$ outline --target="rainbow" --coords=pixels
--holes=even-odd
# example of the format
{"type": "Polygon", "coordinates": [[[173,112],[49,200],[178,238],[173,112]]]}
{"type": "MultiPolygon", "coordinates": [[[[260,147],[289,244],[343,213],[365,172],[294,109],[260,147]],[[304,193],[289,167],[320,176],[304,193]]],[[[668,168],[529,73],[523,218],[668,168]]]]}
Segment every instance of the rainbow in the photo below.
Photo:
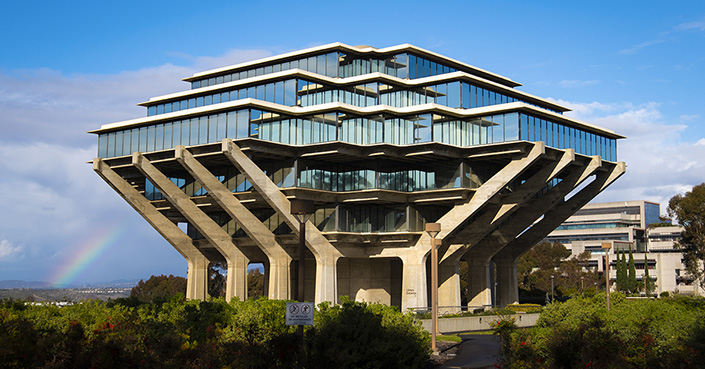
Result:
{"type": "Polygon", "coordinates": [[[74,282],[78,276],[94,263],[93,262],[121,237],[126,232],[126,227],[118,226],[115,226],[98,231],[79,245],[76,253],[71,255],[69,259],[59,265],[59,266],[50,277],[49,280],[55,287],[64,287],[74,282]]]}

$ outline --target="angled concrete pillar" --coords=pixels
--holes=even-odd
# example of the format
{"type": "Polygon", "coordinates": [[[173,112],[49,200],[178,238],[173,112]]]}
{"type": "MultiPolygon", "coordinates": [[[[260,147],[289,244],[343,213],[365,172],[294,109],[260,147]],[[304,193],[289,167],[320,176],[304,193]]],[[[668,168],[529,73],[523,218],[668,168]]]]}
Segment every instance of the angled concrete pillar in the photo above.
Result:
{"type": "Polygon", "coordinates": [[[209,265],[210,261],[203,255],[196,255],[193,257],[187,259],[188,266],[187,281],[187,291],[186,295],[187,299],[198,299],[203,300],[207,297],[209,265]]]}
{"type": "MultiPolygon", "coordinates": [[[[534,224],[530,228],[514,238],[508,241],[506,246],[495,255],[495,260],[505,264],[504,273],[511,273],[513,268],[515,274],[516,260],[573,214],[625,173],[627,167],[622,161],[613,165],[603,166],[601,171],[597,171],[595,179],[568,199],[557,205],[546,209],[542,219],[534,224]]],[[[567,182],[565,187],[555,193],[562,194],[561,199],[568,194],[591,174],[586,173],[591,170],[590,165],[580,176],[574,186],[569,186],[571,182],[567,182]]],[[[508,299],[502,303],[513,303],[515,293],[510,291],[502,291],[503,286],[497,294],[508,299]]],[[[555,187],[564,185],[565,180],[555,187]]],[[[508,275],[502,278],[510,278],[508,275]]],[[[593,158],[593,162],[598,159],[593,158]]],[[[537,203],[537,208],[541,207],[537,203]]]]}
{"type": "Polygon", "coordinates": [[[247,297],[247,266],[249,261],[233,242],[232,237],[204,212],[178,187],[139,152],[134,152],[132,158],[133,165],[149,179],[161,192],[165,197],[208,241],[214,247],[218,250],[225,259],[227,264],[226,295],[227,301],[236,296],[244,301],[247,297]]]}
{"type": "Polygon", "coordinates": [[[211,197],[236,221],[255,244],[264,252],[268,259],[268,266],[266,270],[268,298],[273,299],[287,299],[292,298],[290,284],[290,268],[291,258],[277,241],[274,234],[235,197],[229,189],[222,183],[183,146],[176,146],[175,151],[175,156],[177,160],[206,190],[211,197]]]}
{"type": "Polygon", "coordinates": [[[477,307],[489,305],[492,305],[490,282],[490,261],[484,258],[467,258],[469,275],[468,280],[468,287],[470,299],[467,306],[477,307]]]}
{"type": "Polygon", "coordinates": [[[519,303],[518,290],[517,270],[516,265],[517,259],[511,258],[494,257],[493,260],[496,268],[497,284],[496,293],[497,305],[504,306],[511,304],[515,304],[519,303]]]}
{"type": "MultiPolygon", "coordinates": [[[[298,235],[300,231],[300,224],[290,211],[291,206],[290,202],[282,192],[258,166],[230,139],[224,139],[222,143],[222,152],[250,182],[260,195],[279,215],[287,223],[294,233],[298,235]]],[[[342,255],[331,244],[310,220],[306,227],[305,241],[308,248],[314,256],[316,261],[316,288],[315,303],[319,303],[324,301],[337,302],[337,276],[336,269],[337,261],[342,255]]]]}
{"type": "Polygon", "coordinates": [[[408,309],[419,308],[424,308],[429,306],[427,298],[426,283],[426,253],[412,250],[408,250],[399,256],[402,261],[402,288],[401,311],[405,313],[408,309]]]}
{"type": "Polygon", "coordinates": [[[459,265],[460,258],[456,258],[448,259],[441,261],[438,269],[439,275],[439,289],[438,298],[439,312],[444,313],[455,313],[459,311],[462,303],[461,299],[459,265]]]}
{"type": "Polygon", "coordinates": [[[93,170],[102,178],[168,242],[186,259],[188,265],[186,298],[204,300],[207,296],[208,266],[209,261],[194,245],[192,239],[160,212],[137,190],[113,170],[101,159],[97,158],[93,160],[93,170]]]}

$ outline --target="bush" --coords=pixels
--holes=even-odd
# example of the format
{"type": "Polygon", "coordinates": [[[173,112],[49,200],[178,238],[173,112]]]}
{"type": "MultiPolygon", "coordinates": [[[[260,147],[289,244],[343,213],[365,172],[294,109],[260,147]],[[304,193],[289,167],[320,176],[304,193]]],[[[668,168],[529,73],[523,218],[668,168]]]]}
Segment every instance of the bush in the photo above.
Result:
{"type": "Polygon", "coordinates": [[[393,307],[379,304],[369,304],[343,299],[341,305],[331,305],[327,303],[319,305],[319,312],[313,329],[309,331],[307,337],[310,347],[310,368],[420,368],[424,366],[429,357],[429,335],[410,314],[402,314],[393,307]]]}
{"type": "Polygon", "coordinates": [[[576,297],[564,303],[555,303],[546,307],[534,328],[523,330],[514,330],[508,335],[503,331],[503,349],[506,361],[511,363],[513,367],[533,367],[566,368],[589,367],[624,368],[682,368],[703,367],[703,354],[705,350],[705,299],[681,298],[662,300],[627,300],[621,293],[611,294],[611,310],[607,312],[604,293],[590,298],[576,297]]]}
{"type": "MultiPolygon", "coordinates": [[[[127,299],[122,303],[85,302],[66,307],[26,305],[20,302],[0,301],[0,368],[73,368],[77,367],[118,368],[200,368],[204,367],[255,368],[291,368],[297,365],[299,344],[296,326],[285,325],[286,301],[264,299],[226,302],[221,299],[206,301],[187,301],[178,296],[160,304],[140,303],[127,299]]],[[[315,318],[315,326],[307,329],[306,340],[309,367],[370,368],[394,367],[415,368],[423,367],[429,355],[428,335],[410,314],[403,314],[387,306],[346,301],[341,305],[321,304],[315,318]]]]}

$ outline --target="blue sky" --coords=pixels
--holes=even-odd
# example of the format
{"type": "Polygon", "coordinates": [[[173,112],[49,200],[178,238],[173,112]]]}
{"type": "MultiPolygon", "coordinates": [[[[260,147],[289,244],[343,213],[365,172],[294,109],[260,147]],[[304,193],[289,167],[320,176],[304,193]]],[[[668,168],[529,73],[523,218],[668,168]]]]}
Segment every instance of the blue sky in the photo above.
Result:
{"type": "Polygon", "coordinates": [[[646,200],[661,202],[663,214],[668,198],[705,180],[705,107],[702,90],[705,79],[705,2],[607,1],[577,2],[478,1],[394,2],[372,1],[338,2],[329,1],[267,2],[211,1],[117,2],[73,1],[0,2],[0,46],[0,280],[11,279],[88,283],[123,278],[147,278],[153,274],[186,275],[186,262],[85,164],[96,155],[96,137],[85,132],[104,124],[147,115],[137,103],[159,95],[190,88],[182,79],[196,72],[335,41],[381,47],[410,43],[511,78],[523,84],[521,90],[558,101],[574,110],[568,115],[611,129],[629,138],[618,143],[619,160],[627,161],[627,173],[595,201],[646,200]]]}

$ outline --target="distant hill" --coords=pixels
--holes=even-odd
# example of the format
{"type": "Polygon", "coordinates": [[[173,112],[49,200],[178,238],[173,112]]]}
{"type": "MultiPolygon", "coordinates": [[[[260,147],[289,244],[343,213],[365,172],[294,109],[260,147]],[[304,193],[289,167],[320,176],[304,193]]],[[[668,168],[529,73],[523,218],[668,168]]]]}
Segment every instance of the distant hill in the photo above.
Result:
{"type": "Polygon", "coordinates": [[[0,289],[41,289],[64,288],[131,288],[137,285],[139,281],[138,279],[132,280],[121,279],[105,282],[100,282],[84,284],[74,284],[67,286],[56,286],[48,282],[32,281],[30,282],[18,280],[6,280],[0,281],[0,289]]]}
{"type": "Polygon", "coordinates": [[[17,280],[4,280],[0,282],[0,289],[23,289],[21,288],[30,289],[34,289],[53,288],[52,284],[46,282],[42,282],[34,281],[30,282],[17,280]]]}

